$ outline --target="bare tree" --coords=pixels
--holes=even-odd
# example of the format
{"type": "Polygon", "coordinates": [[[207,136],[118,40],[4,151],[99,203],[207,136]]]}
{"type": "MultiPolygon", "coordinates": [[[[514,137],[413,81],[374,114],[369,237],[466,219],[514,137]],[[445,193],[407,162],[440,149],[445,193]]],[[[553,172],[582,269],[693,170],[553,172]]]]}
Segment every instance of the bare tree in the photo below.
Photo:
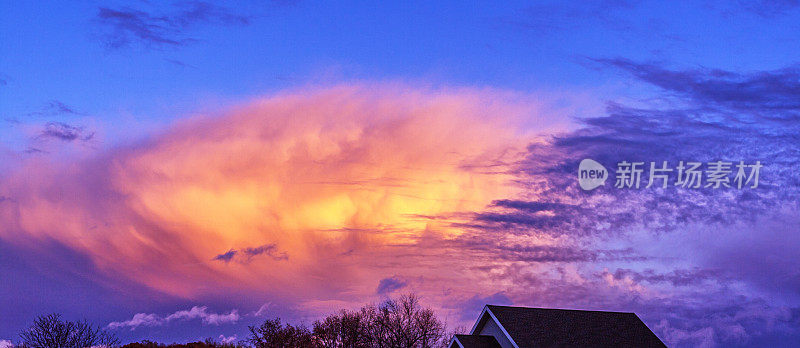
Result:
{"type": "Polygon", "coordinates": [[[288,323],[284,325],[279,318],[271,320],[266,320],[262,325],[257,327],[253,326],[248,327],[251,333],[251,337],[247,341],[256,348],[283,348],[287,347],[300,348],[313,348],[318,347],[315,339],[310,331],[305,326],[293,326],[288,323]]]}
{"type": "Polygon", "coordinates": [[[313,333],[322,347],[327,348],[369,348],[373,346],[373,342],[369,328],[371,324],[370,320],[372,317],[369,307],[365,307],[358,311],[352,311],[342,310],[337,314],[331,315],[320,321],[315,322],[313,326],[313,333]]]}
{"type": "Polygon", "coordinates": [[[288,324],[282,324],[279,319],[267,320],[261,327],[250,327],[251,335],[249,342],[257,348],[288,347],[301,348],[435,348],[446,347],[450,337],[446,331],[445,326],[435,315],[432,309],[422,307],[417,296],[412,294],[403,296],[396,300],[390,299],[377,306],[368,304],[357,311],[343,310],[314,323],[312,332],[302,326],[294,327],[288,324]]]}
{"type": "Polygon", "coordinates": [[[96,328],[85,321],[81,321],[75,322],[62,320],[59,314],[40,315],[34,322],[29,328],[23,330],[20,334],[23,347],[40,348],[81,348],[101,346],[108,347],[114,347],[119,345],[119,340],[112,334],[100,328],[96,328]]]}
{"type": "Polygon", "coordinates": [[[403,296],[396,300],[389,299],[383,303],[373,312],[370,327],[374,346],[380,348],[430,348],[439,347],[445,339],[445,325],[437,319],[433,310],[421,307],[417,296],[412,294],[403,296]]]}

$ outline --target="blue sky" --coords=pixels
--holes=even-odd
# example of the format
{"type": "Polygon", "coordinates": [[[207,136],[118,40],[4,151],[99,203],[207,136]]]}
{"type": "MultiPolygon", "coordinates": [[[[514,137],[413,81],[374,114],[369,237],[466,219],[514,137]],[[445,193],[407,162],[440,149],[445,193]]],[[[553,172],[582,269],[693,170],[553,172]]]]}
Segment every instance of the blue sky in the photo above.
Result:
{"type": "MultiPolygon", "coordinates": [[[[356,3],[270,2],[224,3],[227,12],[248,22],[191,19],[184,28],[162,34],[181,43],[163,44],[133,37],[121,48],[108,47],[118,23],[99,19],[98,8],[143,10],[154,15],[177,15],[191,5],[139,2],[104,3],[78,2],[13,3],[3,4],[0,45],[4,53],[0,67],[7,84],[0,93],[4,118],[25,119],[27,114],[40,111],[48,101],[56,100],[108,123],[121,119],[136,125],[160,124],[191,112],[213,108],[246,98],[308,83],[333,83],[345,80],[405,80],[444,85],[487,86],[525,91],[548,90],[592,90],[609,99],[622,94],[639,94],[627,88],[617,74],[592,67],[585,58],[625,57],[639,61],[662,61],[678,67],[706,67],[737,70],[770,70],[793,64],[797,53],[796,14],[789,5],[785,11],[760,10],[758,5],[749,6],[719,3],[682,3],[595,1],[579,5],[517,2],[492,3],[414,2],[372,4],[356,3]]],[[[111,127],[108,142],[124,136],[111,127]]]]}
{"type": "Polygon", "coordinates": [[[0,284],[0,340],[17,340],[17,332],[39,314],[53,311],[108,326],[126,342],[150,338],[165,342],[247,336],[246,326],[274,316],[306,324],[330,312],[414,290],[453,325],[470,324],[484,303],[636,312],[670,346],[791,346],[800,335],[798,180],[800,87],[800,2],[676,2],[608,0],[580,2],[383,2],[239,1],[223,2],[89,1],[1,2],[0,16],[0,274],[12,280],[0,284]],[[581,158],[593,158],[607,165],[617,161],[763,161],[763,184],[756,190],[702,190],[579,191],[573,175],[581,158]]]}

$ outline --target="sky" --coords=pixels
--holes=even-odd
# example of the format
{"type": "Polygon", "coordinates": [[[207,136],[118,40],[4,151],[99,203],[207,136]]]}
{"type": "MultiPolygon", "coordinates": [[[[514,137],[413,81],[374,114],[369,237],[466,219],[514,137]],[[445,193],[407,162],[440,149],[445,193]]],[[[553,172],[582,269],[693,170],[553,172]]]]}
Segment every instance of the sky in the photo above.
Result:
{"type": "Polygon", "coordinates": [[[485,304],[635,312],[668,346],[789,347],[800,341],[800,181],[797,176],[800,153],[800,3],[793,1],[675,2],[609,0],[580,2],[347,2],[276,1],[206,2],[0,1],[0,345],[19,342],[18,333],[38,315],[55,312],[71,320],[86,319],[115,333],[124,341],[188,342],[209,337],[221,341],[245,340],[248,326],[278,316],[293,323],[309,324],[327,314],[414,291],[451,327],[471,326],[485,304]],[[761,163],[758,187],[646,187],[649,165],[665,161],[677,173],[678,163],[729,161],[734,165],[761,163]],[[591,192],[579,188],[579,162],[589,157],[608,167],[609,181],[591,192]],[[616,188],[622,161],[643,163],[642,187],[616,188]]]}

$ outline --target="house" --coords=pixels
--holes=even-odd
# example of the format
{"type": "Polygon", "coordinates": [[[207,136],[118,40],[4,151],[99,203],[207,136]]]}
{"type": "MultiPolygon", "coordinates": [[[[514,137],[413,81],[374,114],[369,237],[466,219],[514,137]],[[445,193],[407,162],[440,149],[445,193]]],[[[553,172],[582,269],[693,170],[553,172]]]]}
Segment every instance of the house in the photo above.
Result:
{"type": "Polygon", "coordinates": [[[574,310],[517,307],[486,305],[477,321],[468,335],[454,335],[449,348],[518,348],[541,347],[666,347],[656,335],[633,313],[574,310]]]}

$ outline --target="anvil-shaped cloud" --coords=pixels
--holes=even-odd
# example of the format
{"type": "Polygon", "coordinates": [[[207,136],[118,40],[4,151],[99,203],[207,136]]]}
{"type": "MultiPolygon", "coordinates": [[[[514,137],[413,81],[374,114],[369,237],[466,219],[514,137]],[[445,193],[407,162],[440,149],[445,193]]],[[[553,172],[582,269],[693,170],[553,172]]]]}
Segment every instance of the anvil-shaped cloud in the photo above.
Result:
{"type": "MultiPolygon", "coordinates": [[[[346,285],[362,274],[357,262],[341,261],[364,250],[411,243],[427,232],[446,238],[461,233],[447,222],[425,218],[479,210],[495,199],[506,197],[518,189],[508,184],[507,164],[517,160],[532,136],[520,131],[520,124],[538,118],[535,104],[512,100],[514,96],[502,92],[473,90],[436,91],[384,85],[361,85],[297,91],[255,101],[217,117],[195,117],[139,144],[117,148],[93,159],[67,163],[35,157],[0,182],[0,191],[6,199],[0,220],[0,238],[35,250],[40,241],[55,241],[90,258],[99,269],[168,294],[189,298],[230,288],[272,291],[285,294],[313,294],[320,289],[346,285]]],[[[369,292],[385,273],[370,280],[369,292]]]]}

